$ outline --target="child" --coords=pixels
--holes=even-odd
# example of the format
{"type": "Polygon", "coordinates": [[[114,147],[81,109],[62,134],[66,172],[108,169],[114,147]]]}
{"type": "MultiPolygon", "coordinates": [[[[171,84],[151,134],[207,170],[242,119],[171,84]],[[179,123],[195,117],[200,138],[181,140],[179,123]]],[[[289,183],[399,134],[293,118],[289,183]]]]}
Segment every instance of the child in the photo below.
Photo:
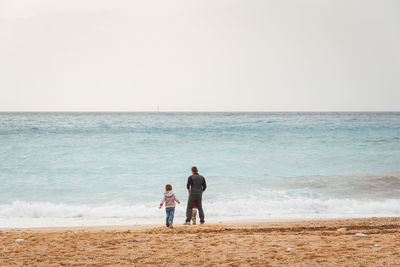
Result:
{"type": "Polygon", "coordinates": [[[194,203],[192,211],[192,224],[195,225],[196,225],[197,208],[197,207],[196,203],[194,203]]]}
{"type": "Polygon", "coordinates": [[[197,208],[197,207],[196,203],[193,204],[192,215],[192,224],[195,225],[196,225],[197,208]]]}
{"type": "Polygon", "coordinates": [[[160,210],[162,206],[165,201],[166,215],[166,227],[169,227],[171,230],[173,227],[173,223],[175,208],[175,203],[176,201],[179,205],[180,203],[181,202],[177,199],[172,191],[172,187],[169,183],[165,186],[166,192],[164,193],[164,197],[161,203],[160,204],[159,208],[160,210]]]}

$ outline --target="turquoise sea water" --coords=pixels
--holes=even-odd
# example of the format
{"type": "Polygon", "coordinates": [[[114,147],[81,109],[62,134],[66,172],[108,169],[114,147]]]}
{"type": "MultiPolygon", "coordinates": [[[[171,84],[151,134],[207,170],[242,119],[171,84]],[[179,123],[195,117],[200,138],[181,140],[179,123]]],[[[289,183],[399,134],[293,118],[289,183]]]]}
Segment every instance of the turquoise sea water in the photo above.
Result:
{"type": "Polygon", "coordinates": [[[177,220],[183,219],[187,197],[186,183],[192,165],[196,165],[206,178],[208,186],[204,196],[204,207],[207,221],[256,220],[291,218],[318,218],[384,216],[400,216],[400,113],[0,113],[0,227],[104,224],[163,223],[164,212],[157,210],[166,183],[171,183],[177,196],[185,203],[176,210],[177,220]]]}

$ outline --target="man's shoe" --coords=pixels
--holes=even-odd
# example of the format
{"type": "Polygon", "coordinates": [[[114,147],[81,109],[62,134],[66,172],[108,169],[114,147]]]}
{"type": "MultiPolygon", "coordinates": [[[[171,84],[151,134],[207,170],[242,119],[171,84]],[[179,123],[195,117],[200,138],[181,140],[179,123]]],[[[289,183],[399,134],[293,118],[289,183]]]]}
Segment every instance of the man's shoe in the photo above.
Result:
{"type": "Polygon", "coordinates": [[[182,225],[190,225],[190,222],[186,222],[182,225]]]}
{"type": "Polygon", "coordinates": [[[173,225],[172,221],[167,222],[169,223],[169,228],[172,229],[173,229],[173,225]]]}
{"type": "Polygon", "coordinates": [[[201,225],[205,224],[205,222],[200,222],[201,225]]]}

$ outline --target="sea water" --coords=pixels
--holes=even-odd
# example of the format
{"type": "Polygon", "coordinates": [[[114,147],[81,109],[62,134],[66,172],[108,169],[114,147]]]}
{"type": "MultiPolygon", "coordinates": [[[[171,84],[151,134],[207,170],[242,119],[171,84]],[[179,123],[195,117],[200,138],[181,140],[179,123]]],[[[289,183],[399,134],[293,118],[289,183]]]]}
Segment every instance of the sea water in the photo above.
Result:
{"type": "Polygon", "coordinates": [[[183,203],[176,208],[176,223],[183,222],[188,195],[186,185],[191,166],[196,166],[207,181],[207,189],[202,197],[207,222],[257,220],[400,216],[400,113],[0,113],[0,227],[22,227],[119,224],[163,224],[165,211],[158,209],[166,184],[172,184],[175,194],[183,203]]]}

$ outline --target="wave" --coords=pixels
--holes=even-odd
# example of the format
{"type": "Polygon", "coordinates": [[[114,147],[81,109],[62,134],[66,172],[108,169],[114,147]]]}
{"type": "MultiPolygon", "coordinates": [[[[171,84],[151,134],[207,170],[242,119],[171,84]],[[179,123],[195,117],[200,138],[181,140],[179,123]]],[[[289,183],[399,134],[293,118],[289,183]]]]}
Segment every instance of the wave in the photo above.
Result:
{"type": "Polygon", "coordinates": [[[324,196],[330,196],[336,198],[347,198],[363,200],[368,199],[372,200],[381,199],[397,199],[400,193],[400,173],[395,173],[391,175],[380,175],[358,176],[315,176],[295,177],[295,179],[283,179],[275,182],[275,186],[287,191],[290,190],[296,190],[305,194],[308,191],[318,195],[322,198],[324,196]]]}
{"type": "Polygon", "coordinates": [[[156,213],[152,211],[157,204],[154,203],[150,204],[140,204],[128,206],[109,204],[98,206],[82,204],[84,205],[75,205],[60,203],[59,204],[48,202],[26,202],[17,200],[10,204],[6,204],[0,205],[0,218],[15,217],[42,218],[100,218],[133,217],[131,216],[147,217],[154,216],[156,213]]]}
{"type": "MultiPolygon", "coordinates": [[[[328,199],[324,200],[307,198],[289,198],[281,200],[266,200],[260,197],[254,197],[215,201],[204,201],[204,208],[206,216],[208,222],[262,220],[287,219],[311,219],[334,218],[381,217],[400,216],[400,199],[372,200],[368,201],[351,199],[328,199]]],[[[60,226],[93,225],[145,224],[163,223],[164,211],[159,209],[156,202],[131,205],[118,205],[114,204],[94,206],[90,205],[81,205],[59,204],[47,202],[36,202],[14,201],[13,203],[0,205],[0,227],[34,227],[39,226],[43,227],[60,226]]],[[[184,204],[177,207],[176,214],[178,220],[183,220],[186,208],[184,204]]]]}

